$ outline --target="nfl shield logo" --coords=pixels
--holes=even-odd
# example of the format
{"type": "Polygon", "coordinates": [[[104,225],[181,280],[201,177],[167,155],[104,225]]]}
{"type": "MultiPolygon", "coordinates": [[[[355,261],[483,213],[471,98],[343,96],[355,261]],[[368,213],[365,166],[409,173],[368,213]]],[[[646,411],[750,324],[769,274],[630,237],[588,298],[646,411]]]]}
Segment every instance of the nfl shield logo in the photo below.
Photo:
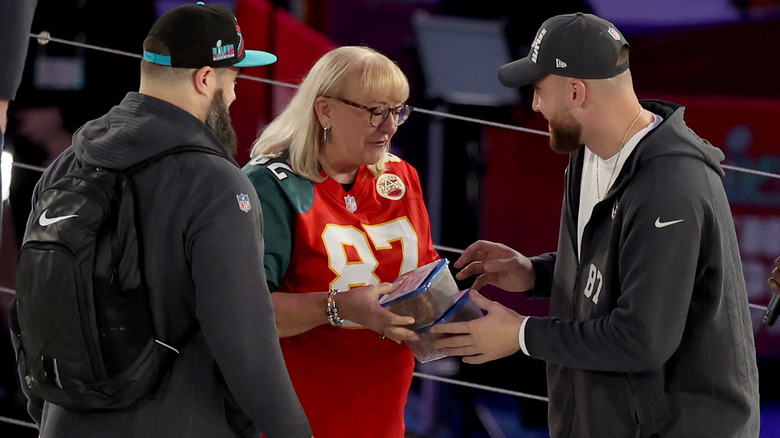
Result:
{"type": "Polygon", "coordinates": [[[355,212],[357,208],[357,205],[356,200],[353,196],[349,195],[345,197],[344,197],[346,209],[350,212],[355,212]]]}
{"type": "Polygon", "coordinates": [[[249,196],[245,194],[238,194],[240,195],[236,195],[237,200],[240,210],[244,212],[247,212],[251,210],[251,204],[249,198],[249,196]]]}

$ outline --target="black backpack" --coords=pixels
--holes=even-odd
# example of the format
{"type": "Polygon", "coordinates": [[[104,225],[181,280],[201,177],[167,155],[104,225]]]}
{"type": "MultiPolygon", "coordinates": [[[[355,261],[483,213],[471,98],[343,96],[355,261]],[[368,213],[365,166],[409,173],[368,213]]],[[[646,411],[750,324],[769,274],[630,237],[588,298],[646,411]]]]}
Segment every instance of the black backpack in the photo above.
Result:
{"type": "Polygon", "coordinates": [[[11,327],[18,344],[16,351],[19,369],[27,389],[44,400],[68,408],[82,410],[120,409],[128,406],[154,391],[181,347],[193,337],[199,327],[194,319],[189,329],[176,342],[161,342],[155,333],[143,273],[143,259],[132,176],[163,156],[180,152],[195,151],[218,154],[213,150],[181,145],[124,170],[113,170],[86,165],[67,174],[41,193],[32,210],[31,217],[17,261],[16,295],[11,304],[11,327]]]}

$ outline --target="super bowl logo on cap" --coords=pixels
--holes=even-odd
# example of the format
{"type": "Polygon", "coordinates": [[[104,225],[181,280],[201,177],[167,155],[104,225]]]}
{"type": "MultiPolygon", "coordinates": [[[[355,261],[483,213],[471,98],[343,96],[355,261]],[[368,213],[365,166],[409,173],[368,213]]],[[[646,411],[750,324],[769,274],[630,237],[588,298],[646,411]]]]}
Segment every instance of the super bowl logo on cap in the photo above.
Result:
{"type": "Polygon", "coordinates": [[[405,184],[399,176],[389,173],[385,173],[378,177],[376,184],[376,189],[379,195],[390,200],[399,200],[405,195],[406,189],[405,184]]]}
{"type": "Polygon", "coordinates": [[[251,205],[248,194],[243,194],[236,195],[237,200],[240,210],[244,212],[247,212],[251,210],[251,205]]]}
{"type": "Polygon", "coordinates": [[[236,56],[235,47],[233,44],[222,45],[222,40],[217,40],[216,47],[212,48],[213,56],[213,61],[217,61],[229,58],[232,58],[236,56]]]}
{"type": "Polygon", "coordinates": [[[237,56],[238,54],[239,58],[243,53],[244,49],[244,43],[241,32],[240,28],[237,24],[236,26],[236,31],[239,39],[237,56]]]}

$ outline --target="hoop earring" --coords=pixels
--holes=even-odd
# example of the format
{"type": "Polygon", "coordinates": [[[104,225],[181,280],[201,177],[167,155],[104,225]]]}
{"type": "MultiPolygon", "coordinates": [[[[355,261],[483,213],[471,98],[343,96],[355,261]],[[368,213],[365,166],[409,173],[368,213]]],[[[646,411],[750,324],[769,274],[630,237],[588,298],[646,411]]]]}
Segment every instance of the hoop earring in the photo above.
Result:
{"type": "Polygon", "coordinates": [[[330,141],[330,127],[323,127],[323,141],[326,143],[330,141]]]}

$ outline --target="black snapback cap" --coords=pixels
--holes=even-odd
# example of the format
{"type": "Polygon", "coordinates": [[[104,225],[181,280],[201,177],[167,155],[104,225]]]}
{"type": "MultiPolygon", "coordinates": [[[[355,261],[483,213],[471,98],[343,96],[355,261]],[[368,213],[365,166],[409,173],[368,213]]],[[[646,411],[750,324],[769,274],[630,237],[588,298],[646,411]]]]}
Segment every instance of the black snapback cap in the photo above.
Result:
{"type": "Polygon", "coordinates": [[[504,65],[498,69],[498,78],[503,85],[514,88],[532,84],[551,74],[582,79],[604,79],[613,77],[626,71],[629,66],[628,61],[617,66],[618,57],[621,49],[629,44],[619,30],[610,22],[594,15],[581,13],[558,15],[545,21],[539,29],[533,42],[528,56],[504,65]]]}
{"type": "Polygon", "coordinates": [[[148,36],[158,36],[169,49],[170,55],[162,55],[145,50],[142,58],[156,64],[185,68],[198,68],[209,66],[217,68],[224,67],[249,67],[267,65],[276,62],[277,57],[270,53],[261,51],[244,49],[244,41],[236,18],[231,10],[223,6],[208,6],[201,2],[179,6],[168,11],[157,20],[149,31],[148,36]]]}

